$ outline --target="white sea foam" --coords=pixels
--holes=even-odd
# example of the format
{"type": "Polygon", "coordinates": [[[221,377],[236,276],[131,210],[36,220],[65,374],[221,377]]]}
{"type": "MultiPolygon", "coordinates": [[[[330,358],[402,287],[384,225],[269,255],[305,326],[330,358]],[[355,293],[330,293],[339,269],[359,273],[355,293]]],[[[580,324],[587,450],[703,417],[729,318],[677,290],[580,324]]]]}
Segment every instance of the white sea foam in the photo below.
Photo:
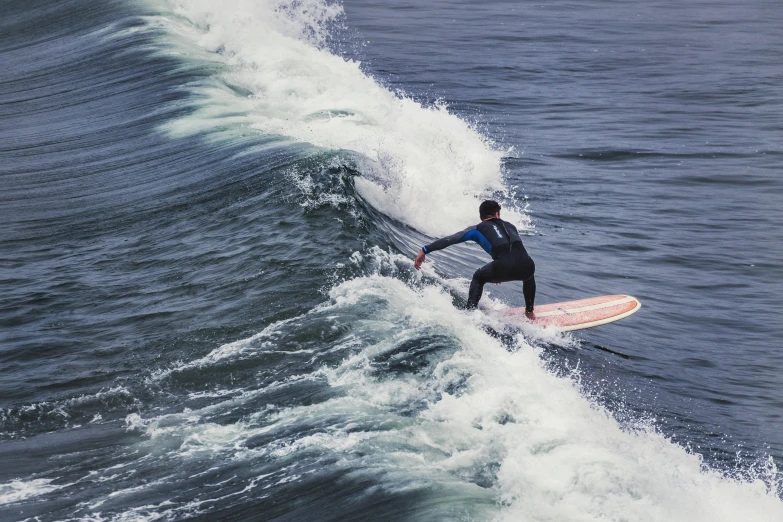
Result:
{"type": "MultiPolygon", "coordinates": [[[[128,425],[146,431],[157,447],[174,447],[181,458],[279,459],[283,467],[314,453],[337,456],[335,465],[349,469],[352,476],[365,475],[389,490],[437,487],[481,507],[471,516],[519,521],[560,520],[597,521],[783,521],[783,504],[777,496],[777,471],[771,461],[764,477],[742,481],[727,478],[707,467],[699,456],[672,442],[649,426],[622,427],[605,408],[587,400],[574,380],[551,374],[535,348],[519,335],[513,350],[485,331],[503,326],[479,311],[468,313],[453,308],[451,295],[436,285],[414,290],[396,278],[373,275],[349,280],[332,289],[329,302],[308,313],[310,320],[349,321],[351,339],[362,341],[338,365],[323,366],[309,377],[326,384],[340,393],[314,404],[264,411],[227,426],[204,421],[213,413],[245,401],[261,404],[262,389],[200,410],[145,420],[130,418],[128,425]],[[428,368],[398,373],[378,371],[378,361],[411,357],[410,349],[400,350],[399,346],[426,346],[432,338],[447,339],[452,349],[438,352],[428,368]],[[261,434],[266,442],[248,447],[243,443],[261,434]]],[[[392,255],[376,251],[377,255],[389,259],[392,255]]]]}
{"type": "MultiPolygon", "coordinates": [[[[387,349],[392,342],[380,342],[333,370],[323,369],[335,386],[347,386],[353,397],[382,410],[417,399],[429,400],[430,406],[419,415],[419,421],[397,435],[421,443],[421,473],[431,466],[463,476],[499,463],[495,484],[498,499],[507,507],[500,515],[505,520],[727,520],[783,520],[783,504],[775,495],[776,485],[756,480],[748,483],[728,479],[704,467],[701,456],[690,453],[650,428],[634,430],[623,429],[605,409],[586,400],[572,380],[551,375],[535,350],[519,337],[517,350],[512,352],[477,326],[487,320],[479,311],[469,315],[455,310],[449,297],[432,288],[417,294],[395,279],[370,277],[348,281],[331,292],[337,306],[360,305],[370,298],[388,301],[382,317],[374,316],[373,327],[395,331],[395,325],[406,324],[405,336],[425,328],[444,331],[456,338],[461,349],[438,365],[429,383],[414,379],[388,380],[370,378],[369,354],[387,349]],[[459,393],[445,393],[433,401],[432,389],[447,390],[449,384],[463,379],[465,383],[459,393]]],[[[769,474],[773,481],[776,474],[773,464],[769,474]]]]}
{"type": "MultiPolygon", "coordinates": [[[[193,87],[204,97],[201,110],[167,127],[176,134],[213,130],[232,124],[248,125],[267,135],[276,135],[330,150],[347,152],[362,172],[355,182],[359,194],[377,209],[424,232],[439,236],[476,222],[477,198],[504,189],[501,171],[502,152],[470,124],[450,113],[444,103],[428,108],[400,93],[392,92],[362,71],[359,63],[332,54],[323,46],[330,23],[342,13],[339,5],[321,0],[305,0],[297,2],[234,0],[180,0],[174,3],[176,12],[191,22],[189,26],[173,19],[168,22],[172,34],[184,36],[227,66],[220,83],[193,87]],[[241,97],[236,90],[249,93],[241,97]]],[[[524,227],[529,221],[511,207],[504,214],[524,227]]]]}
{"type": "Polygon", "coordinates": [[[293,327],[292,322],[297,321],[296,318],[279,321],[273,323],[260,332],[248,338],[239,340],[219,346],[203,357],[185,363],[181,361],[176,362],[173,366],[153,372],[148,379],[152,382],[164,379],[173,373],[201,367],[211,366],[221,361],[227,360],[234,360],[249,352],[256,353],[261,350],[269,351],[270,347],[274,346],[273,341],[275,337],[279,337],[286,327],[293,327]]]}
{"type": "Polygon", "coordinates": [[[59,489],[64,486],[53,485],[51,480],[45,479],[35,479],[25,481],[21,480],[17,480],[2,484],[0,484],[0,505],[18,502],[33,497],[45,494],[59,489]]]}

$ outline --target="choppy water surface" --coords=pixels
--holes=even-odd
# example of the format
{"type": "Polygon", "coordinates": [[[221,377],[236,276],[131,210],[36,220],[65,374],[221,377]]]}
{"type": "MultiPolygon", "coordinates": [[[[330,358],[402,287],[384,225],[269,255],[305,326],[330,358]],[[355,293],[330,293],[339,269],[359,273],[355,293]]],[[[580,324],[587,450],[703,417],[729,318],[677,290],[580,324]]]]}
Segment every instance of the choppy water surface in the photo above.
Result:
{"type": "MultiPolygon", "coordinates": [[[[783,520],[781,473],[783,454],[781,205],[783,156],[783,25],[776,2],[592,3],[280,1],[77,2],[6,2],[0,8],[0,500],[1,520],[663,520],[783,520]],[[645,304],[638,314],[619,323],[569,336],[511,327],[486,314],[462,311],[469,276],[486,258],[478,248],[463,246],[433,255],[421,274],[410,260],[422,243],[475,222],[477,201],[489,195],[502,200],[504,216],[527,231],[526,245],[536,261],[539,302],[630,292],[645,304]]],[[[489,288],[490,306],[522,304],[519,284],[489,288]]]]}

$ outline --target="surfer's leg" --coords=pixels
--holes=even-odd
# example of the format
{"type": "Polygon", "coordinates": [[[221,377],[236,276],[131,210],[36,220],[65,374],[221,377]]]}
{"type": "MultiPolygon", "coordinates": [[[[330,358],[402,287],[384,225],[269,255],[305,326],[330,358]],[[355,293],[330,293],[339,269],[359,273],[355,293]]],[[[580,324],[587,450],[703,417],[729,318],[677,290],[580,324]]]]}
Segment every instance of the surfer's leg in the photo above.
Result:
{"type": "Polygon", "coordinates": [[[525,308],[527,312],[533,312],[534,308],[534,303],[536,291],[536,284],[534,276],[530,276],[530,278],[523,281],[523,292],[525,303],[525,308]]]}
{"type": "Polygon", "coordinates": [[[519,266],[520,270],[520,278],[523,282],[523,294],[525,302],[525,306],[526,312],[533,312],[534,308],[534,303],[536,291],[536,284],[534,276],[535,272],[535,264],[530,256],[525,256],[521,261],[519,266]]]}
{"type": "Polygon", "coordinates": [[[492,281],[492,277],[494,262],[490,262],[475,272],[471,282],[468,296],[467,309],[473,309],[477,308],[478,303],[482,296],[483,292],[483,288],[486,283],[492,281]]]}

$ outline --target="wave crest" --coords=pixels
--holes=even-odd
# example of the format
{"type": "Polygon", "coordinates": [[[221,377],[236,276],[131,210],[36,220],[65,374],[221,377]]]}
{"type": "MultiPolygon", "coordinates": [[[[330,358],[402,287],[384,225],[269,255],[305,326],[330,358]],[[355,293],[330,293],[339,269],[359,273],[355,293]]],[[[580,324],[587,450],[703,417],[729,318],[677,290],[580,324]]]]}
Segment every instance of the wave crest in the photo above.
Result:
{"type": "MultiPolygon", "coordinates": [[[[204,50],[215,54],[225,67],[218,80],[224,86],[198,85],[200,109],[168,129],[177,132],[198,132],[233,125],[251,127],[263,135],[308,144],[320,149],[355,152],[360,173],[355,186],[360,196],[379,211],[431,236],[451,233],[476,221],[478,200],[487,196],[505,198],[502,170],[503,151],[470,124],[451,113],[444,102],[427,107],[400,92],[392,92],[362,70],[359,62],[334,55],[325,46],[331,25],[338,20],[343,10],[339,5],[317,0],[290,3],[272,2],[182,0],[176,9],[189,23],[174,22],[176,31],[204,50]]],[[[525,227],[530,222],[513,207],[505,211],[506,217],[525,227]]]]}

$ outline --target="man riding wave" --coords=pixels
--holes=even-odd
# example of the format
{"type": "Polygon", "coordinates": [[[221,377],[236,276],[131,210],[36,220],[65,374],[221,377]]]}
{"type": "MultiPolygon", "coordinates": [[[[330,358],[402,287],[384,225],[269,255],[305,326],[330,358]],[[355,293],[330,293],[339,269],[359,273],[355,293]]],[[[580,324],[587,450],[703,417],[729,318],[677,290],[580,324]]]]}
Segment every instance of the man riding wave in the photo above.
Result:
{"type": "Polygon", "coordinates": [[[528,254],[514,225],[500,219],[501,206],[495,201],[488,200],[481,203],[479,210],[481,222],[455,234],[437,240],[423,247],[416,257],[414,266],[419,271],[427,254],[462,242],[473,241],[477,243],[494,259],[474,273],[470,286],[467,305],[467,309],[475,309],[482,295],[484,285],[489,282],[494,283],[513,281],[522,281],[525,304],[525,315],[531,320],[535,319],[534,304],[536,285],[534,277],[535,265],[532,259],[528,254]]]}

